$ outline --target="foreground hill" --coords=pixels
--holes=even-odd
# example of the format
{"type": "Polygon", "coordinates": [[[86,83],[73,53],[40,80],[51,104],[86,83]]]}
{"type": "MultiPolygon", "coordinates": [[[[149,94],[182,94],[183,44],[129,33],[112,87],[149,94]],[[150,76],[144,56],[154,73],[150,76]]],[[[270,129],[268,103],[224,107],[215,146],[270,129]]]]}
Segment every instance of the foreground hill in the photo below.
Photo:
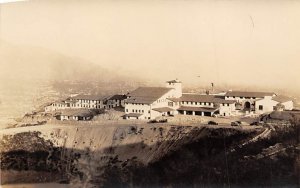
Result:
{"type": "Polygon", "coordinates": [[[299,124],[277,119],[276,122],[269,123],[262,127],[241,127],[197,125],[189,126],[181,126],[161,124],[150,125],[137,122],[128,122],[124,123],[116,122],[104,122],[98,125],[49,125],[9,129],[1,131],[1,155],[2,183],[13,183],[61,181],[71,183],[73,187],[88,185],[96,185],[102,187],[138,187],[169,186],[174,187],[223,186],[263,186],[286,185],[295,187],[299,184],[298,180],[300,167],[299,148],[299,124]]]}

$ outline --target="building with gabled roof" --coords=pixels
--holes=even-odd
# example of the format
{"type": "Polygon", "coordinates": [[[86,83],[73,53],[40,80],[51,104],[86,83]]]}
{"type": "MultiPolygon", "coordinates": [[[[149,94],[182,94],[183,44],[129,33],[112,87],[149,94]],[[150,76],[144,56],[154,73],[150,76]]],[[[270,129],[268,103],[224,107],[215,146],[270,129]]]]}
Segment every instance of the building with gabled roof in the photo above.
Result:
{"type": "Polygon", "coordinates": [[[294,108],[294,104],[292,99],[288,97],[280,95],[279,96],[271,97],[266,97],[262,99],[257,100],[255,103],[255,111],[258,115],[259,114],[270,112],[277,110],[291,110],[294,108]]]}
{"type": "Polygon", "coordinates": [[[104,104],[103,104],[105,99],[104,97],[96,95],[77,95],[68,98],[64,100],[60,100],[52,103],[49,105],[45,107],[45,112],[49,112],[58,110],[69,109],[100,109],[104,108],[104,104]]]}
{"type": "Polygon", "coordinates": [[[170,115],[174,115],[176,109],[168,104],[173,101],[168,100],[168,98],[174,98],[178,91],[174,88],[168,87],[140,87],[135,90],[131,92],[127,95],[129,97],[125,101],[125,113],[126,113],[125,117],[128,119],[154,119],[161,116],[170,115]]]}
{"type": "Polygon", "coordinates": [[[276,96],[277,95],[273,92],[262,92],[244,91],[228,91],[227,93],[226,91],[225,98],[227,100],[234,100],[237,102],[236,105],[236,109],[243,112],[250,113],[255,113],[256,110],[255,105],[256,101],[266,98],[271,98],[276,96]]]}
{"type": "Polygon", "coordinates": [[[90,120],[92,119],[94,114],[93,113],[91,110],[87,109],[64,109],[59,111],[56,116],[57,119],[62,121],[65,120],[85,121],[90,120]]]}
{"type": "Polygon", "coordinates": [[[273,92],[261,92],[245,91],[229,91],[225,94],[225,98],[227,99],[231,98],[231,97],[235,99],[242,98],[254,98],[252,99],[260,98],[264,98],[266,96],[275,96],[277,95],[273,92]]]}
{"type": "Polygon", "coordinates": [[[161,116],[166,116],[179,114],[190,115],[211,116],[215,114],[220,114],[220,113],[224,116],[226,116],[234,114],[236,101],[232,100],[226,100],[220,96],[214,95],[185,94],[182,93],[181,80],[180,82],[177,78],[176,80],[166,81],[166,87],[141,87],[135,90],[128,94],[128,98],[125,102],[125,111],[127,119],[154,119],[161,116]]]}

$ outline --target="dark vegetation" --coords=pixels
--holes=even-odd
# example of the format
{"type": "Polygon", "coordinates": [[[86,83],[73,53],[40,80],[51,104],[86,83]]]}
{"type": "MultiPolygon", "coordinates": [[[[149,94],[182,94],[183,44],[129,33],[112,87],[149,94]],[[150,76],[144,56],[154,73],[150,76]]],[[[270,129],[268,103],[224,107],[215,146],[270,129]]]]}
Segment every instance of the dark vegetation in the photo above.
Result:
{"type": "MultiPolygon", "coordinates": [[[[56,147],[49,141],[47,141],[40,137],[40,132],[26,132],[24,133],[19,133],[12,136],[5,136],[0,142],[1,149],[2,151],[0,155],[1,166],[1,170],[28,171],[47,172],[52,173],[55,178],[59,177],[59,180],[68,180],[75,177],[82,178],[83,174],[79,172],[76,166],[77,162],[81,155],[73,151],[66,152],[66,149],[60,147],[56,147]]],[[[9,182],[9,180],[2,179],[4,183],[5,181],[9,182]]],[[[49,181],[53,181],[54,180],[48,177],[49,181]]],[[[33,180],[28,179],[27,182],[31,182],[33,180]]]]}
{"type": "Polygon", "coordinates": [[[299,124],[286,131],[281,130],[273,134],[270,139],[264,139],[249,144],[243,147],[239,147],[236,143],[240,143],[247,135],[239,134],[234,134],[230,135],[215,133],[213,135],[201,139],[196,142],[190,143],[185,145],[178,150],[173,152],[159,160],[144,167],[136,161],[131,161],[131,165],[120,167],[116,165],[110,165],[106,166],[104,178],[106,187],[129,187],[132,185],[139,187],[201,187],[205,186],[212,187],[228,187],[235,186],[240,187],[244,186],[255,187],[280,187],[284,186],[297,187],[299,183],[300,161],[298,143],[299,145],[299,124]],[[271,147],[279,143],[282,143],[284,149],[272,155],[263,154],[271,147]]]}

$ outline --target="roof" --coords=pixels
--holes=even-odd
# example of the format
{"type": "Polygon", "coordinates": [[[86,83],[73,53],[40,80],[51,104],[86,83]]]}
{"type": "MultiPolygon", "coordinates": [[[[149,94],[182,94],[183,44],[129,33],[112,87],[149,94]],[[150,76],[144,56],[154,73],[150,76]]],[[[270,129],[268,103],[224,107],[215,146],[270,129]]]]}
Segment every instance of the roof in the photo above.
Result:
{"type": "Polygon", "coordinates": [[[77,101],[72,101],[68,99],[63,102],[68,103],[70,103],[75,104],[76,102],[77,101]]]}
{"type": "Polygon", "coordinates": [[[262,98],[266,96],[272,96],[276,94],[273,92],[258,92],[242,91],[228,91],[225,95],[225,96],[234,97],[232,96],[241,97],[251,97],[262,98]]]}
{"type": "Polygon", "coordinates": [[[138,117],[142,116],[142,114],[134,113],[128,113],[130,114],[125,114],[125,116],[130,117],[138,117]]]}
{"type": "Polygon", "coordinates": [[[80,100],[102,100],[105,98],[103,96],[97,95],[79,95],[71,97],[71,99],[80,100]]]}
{"type": "Polygon", "coordinates": [[[214,112],[218,110],[218,108],[214,108],[200,107],[194,107],[182,106],[177,110],[191,111],[206,112],[214,112]]]}
{"type": "Polygon", "coordinates": [[[61,115],[70,116],[76,116],[87,117],[92,116],[92,112],[90,110],[86,109],[67,109],[65,110],[61,110],[60,113],[61,115]]]}
{"type": "Polygon", "coordinates": [[[66,105],[68,104],[64,101],[66,100],[58,100],[50,104],[59,104],[66,105]]]}
{"type": "Polygon", "coordinates": [[[234,100],[226,100],[218,96],[214,95],[207,95],[191,94],[183,94],[181,98],[180,99],[181,101],[192,102],[205,102],[218,103],[222,103],[231,104],[237,102],[234,100]]]}
{"type": "Polygon", "coordinates": [[[169,100],[175,102],[180,102],[182,100],[179,98],[166,98],[169,100]]]}
{"type": "Polygon", "coordinates": [[[176,80],[172,80],[166,82],[168,83],[181,83],[181,80],[180,82],[177,78],[176,80]]]}
{"type": "Polygon", "coordinates": [[[125,100],[127,101],[125,102],[132,103],[139,103],[150,104],[154,102],[172,89],[173,88],[157,87],[139,87],[139,88],[133,91],[129,94],[128,93],[129,98],[125,100]]]}
{"type": "Polygon", "coordinates": [[[282,103],[290,101],[291,101],[293,100],[289,97],[281,95],[277,96],[276,96],[272,98],[272,100],[282,103]]]}
{"type": "Polygon", "coordinates": [[[114,95],[107,99],[110,100],[123,100],[127,98],[127,97],[128,96],[124,95],[116,94],[118,95],[114,95]]]}
{"type": "Polygon", "coordinates": [[[174,109],[167,107],[163,107],[159,108],[153,108],[152,110],[160,112],[165,112],[176,111],[174,109]]]}

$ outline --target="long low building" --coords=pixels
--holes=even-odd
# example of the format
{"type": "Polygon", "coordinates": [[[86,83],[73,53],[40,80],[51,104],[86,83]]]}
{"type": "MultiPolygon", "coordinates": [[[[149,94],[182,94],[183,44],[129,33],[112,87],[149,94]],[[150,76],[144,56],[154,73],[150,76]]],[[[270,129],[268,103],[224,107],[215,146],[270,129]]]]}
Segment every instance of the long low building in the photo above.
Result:
{"type": "Polygon", "coordinates": [[[55,116],[57,119],[62,121],[67,120],[84,121],[90,120],[92,119],[94,115],[92,111],[87,109],[64,109],[66,110],[62,110],[56,113],[58,114],[55,116]]]}
{"type": "Polygon", "coordinates": [[[49,105],[45,107],[45,112],[49,112],[54,111],[68,109],[100,109],[104,108],[104,101],[106,100],[105,97],[100,96],[96,95],[79,95],[71,97],[70,97],[64,100],[57,101],[49,104],[49,105]]]}
{"type": "Polygon", "coordinates": [[[280,105],[282,110],[292,110],[294,107],[293,103],[294,104],[293,100],[289,97],[283,96],[279,96],[273,92],[261,92],[241,91],[230,91],[225,94],[225,99],[228,100],[235,100],[236,102],[236,109],[242,112],[247,113],[259,114],[271,112],[275,110],[278,110],[278,106],[280,105]]]}

